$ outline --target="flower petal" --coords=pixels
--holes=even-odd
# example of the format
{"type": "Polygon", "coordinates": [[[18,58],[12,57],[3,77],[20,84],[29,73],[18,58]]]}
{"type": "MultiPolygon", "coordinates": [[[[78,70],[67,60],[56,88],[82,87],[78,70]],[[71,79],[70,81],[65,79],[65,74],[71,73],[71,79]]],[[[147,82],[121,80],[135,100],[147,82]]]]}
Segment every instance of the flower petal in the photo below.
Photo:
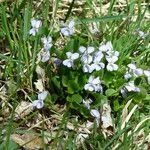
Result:
{"type": "Polygon", "coordinates": [[[47,98],[48,91],[44,91],[38,94],[38,99],[41,100],[45,100],[46,96],[47,98]]]}

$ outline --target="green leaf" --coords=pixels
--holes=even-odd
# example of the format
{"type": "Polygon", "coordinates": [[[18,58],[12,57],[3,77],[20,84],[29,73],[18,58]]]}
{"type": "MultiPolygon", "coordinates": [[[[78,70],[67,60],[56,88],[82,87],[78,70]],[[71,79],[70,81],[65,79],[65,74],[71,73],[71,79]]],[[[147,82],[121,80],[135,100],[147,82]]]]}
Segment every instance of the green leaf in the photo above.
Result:
{"type": "Polygon", "coordinates": [[[80,102],[82,102],[82,98],[79,94],[75,94],[71,96],[66,97],[68,98],[66,99],[70,102],[82,103],[80,102]]]}
{"type": "Polygon", "coordinates": [[[146,98],[147,94],[147,93],[146,89],[142,88],[140,88],[140,92],[136,93],[134,93],[134,101],[137,103],[141,102],[142,100],[146,98]]]}
{"type": "Polygon", "coordinates": [[[64,87],[67,87],[68,85],[68,78],[66,76],[62,76],[62,83],[64,87]]]}
{"type": "Polygon", "coordinates": [[[107,97],[105,95],[98,93],[94,93],[93,95],[95,99],[93,106],[96,107],[98,107],[105,103],[107,101],[107,97]]]}
{"type": "Polygon", "coordinates": [[[74,94],[74,93],[79,91],[79,85],[73,80],[69,80],[68,83],[68,87],[67,85],[68,91],[69,94],[74,94]]]}
{"type": "Polygon", "coordinates": [[[105,93],[107,97],[114,96],[118,95],[117,91],[113,89],[107,89],[105,93]]]}
{"type": "Polygon", "coordinates": [[[52,79],[53,84],[59,89],[61,88],[60,85],[59,77],[58,76],[54,76],[52,79]]]}

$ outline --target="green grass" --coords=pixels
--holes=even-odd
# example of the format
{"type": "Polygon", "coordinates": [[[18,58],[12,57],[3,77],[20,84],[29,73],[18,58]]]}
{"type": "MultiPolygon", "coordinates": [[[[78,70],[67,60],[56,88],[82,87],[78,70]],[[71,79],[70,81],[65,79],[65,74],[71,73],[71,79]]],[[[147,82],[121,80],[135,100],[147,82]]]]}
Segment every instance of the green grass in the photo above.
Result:
{"type": "MultiPolygon", "coordinates": [[[[35,110],[24,118],[16,121],[14,118],[14,110],[21,101],[30,101],[35,100],[37,91],[35,87],[34,83],[38,78],[36,73],[37,59],[37,55],[41,48],[41,38],[44,35],[52,35],[53,39],[53,43],[56,48],[52,49],[58,56],[67,51],[73,47],[76,52],[78,45],[89,45],[91,44],[97,48],[102,41],[112,41],[113,45],[120,53],[118,64],[121,70],[126,70],[125,66],[132,60],[137,62],[137,65],[141,66],[146,69],[149,69],[150,62],[149,57],[150,49],[148,46],[150,39],[149,35],[145,39],[141,39],[133,34],[137,28],[149,34],[150,22],[145,17],[146,12],[149,12],[149,3],[143,7],[144,2],[141,0],[136,0],[126,1],[121,12],[117,0],[111,0],[110,3],[107,14],[102,13],[102,7],[108,3],[100,0],[95,1],[87,0],[79,7],[75,0],[74,2],[65,4],[69,7],[63,6],[62,7],[63,1],[57,0],[53,2],[48,0],[42,0],[38,2],[34,0],[19,0],[17,1],[0,2],[0,44],[6,42],[6,47],[2,47],[2,52],[0,51],[0,87],[5,85],[7,92],[5,102],[5,106],[0,106],[0,117],[2,117],[2,122],[0,119],[0,149],[12,150],[21,148],[19,144],[17,144],[11,139],[11,135],[15,133],[20,134],[34,134],[42,138],[42,149],[56,149],[59,147],[70,150],[76,149],[107,150],[111,149],[115,147],[119,150],[134,149],[145,149],[146,142],[143,142],[140,147],[136,144],[134,136],[138,135],[139,131],[143,128],[145,136],[143,137],[147,137],[150,131],[150,125],[149,120],[143,123],[137,131],[134,130],[137,124],[149,116],[149,96],[146,101],[141,99],[138,103],[138,107],[127,123],[124,129],[121,129],[122,121],[122,111],[127,102],[126,100],[121,107],[117,109],[118,102],[114,108],[112,105],[112,117],[115,127],[111,136],[104,136],[103,129],[96,127],[96,123],[92,130],[91,128],[91,133],[79,147],[75,143],[78,131],[68,129],[67,124],[70,121],[76,128],[88,119],[80,115],[74,110],[68,109],[68,103],[66,104],[60,100],[56,102],[57,97],[63,97],[62,99],[68,97],[62,92],[54,93],[48,97],[47,107],[40,111],[35,110]],[[71,38],[68,39],[60,37],[59,32],[59,22],[62,18],[66,21],[75,18],[77,34],[71,38]],[[30,24],[30,20],[33,18],[41,19],[44,26],[35,37],[29,36],[30,24]],[[38,114],[41,114],[42,121],[41,126],[28,131],[30,127],[26,124],[37,118],[38,114]],[[93,35],[88,28],[91,23],[95,23],[98,25],[99,31],[98,35],[93,35]],[[50,120],[53,124],[52,129],[46,128],[44,118],[52,118],[53,114],[57,116],[50,120]],[[52,134],[47,136],[52,139],[50,143],[44,145],[45,133],[48,130],[52,134]],[[59,39],[64,42],[63,48],[59,48],[56,43],[59,39]],[[4,109],[9,108],[9,116],[5,116],[4,109]],[[79,11],[75,12],[73,8],[82,9],[82,13],[79,11]],[[132,55],[135,51],[139,51],[137,56],[132,55]],[[133,17],[137,17],[134,22],[133,17]],[[135,7],[138,8],[137,13],[135,7]],[[100,10],[98,14],[97,10],[100,10]],[[55,135],[52,135],[54,131],[55,135]]],[[[47,72],[49,78],[55,75],[50,69],[52,69],[51,62],[49,64],[41,65],[47,72]]],[[[46,87],[50,91],[56,91],[53,87],[54,83],[50,80],[46,87]]],[[[129,107],[129,113],[135,105],[133,102],[129,107]]],[[[0,92],[0,104],[4,103],[4,102],[1,98],[1,90],[0,92]]],[[[115,87],[119,89],[119,85],[110,85],[111,87],[115,87]]],[[[147,86],[148,96],[150,93],[150,88],[147,86]]],[[[120,84],[122,79],[117,79],[120,84]]],[[[56,81],[55,85],[58,85],[58,81],[56,81]]],[[[23,146],[27,144],[26,142],[23,146]]]]}

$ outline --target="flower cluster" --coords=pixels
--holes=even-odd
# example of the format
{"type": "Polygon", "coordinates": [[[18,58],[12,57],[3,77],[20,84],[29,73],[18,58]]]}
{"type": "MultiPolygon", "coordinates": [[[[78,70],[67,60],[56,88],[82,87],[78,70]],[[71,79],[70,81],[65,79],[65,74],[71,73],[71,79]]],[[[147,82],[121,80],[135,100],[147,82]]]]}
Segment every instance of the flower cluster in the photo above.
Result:
{"type": "Polygon", "coordinates": [[[150,84],[150,70],[144,70],[141,68],[137,68],[135,64],[133,63],[131,63],[127,65],[129,69],[127,69],[127,71],[124,76],[125,79],[128,80],[133,77],[136,77],[134,78],[144,75],[147,77],[148,84],[150,84]]]}
{"type": "Polygon", "coordinates": [[[107,43],[100,46],[99,49],[101,51],[105,53],[106,57],[106,59],[108,63],[106,67],[108,71],[114,71],[118,70],[118,65],[114,63],[118,60],[119,52],[114,50],[113,49],[112,44],[110,41],[108,42],[107,43]]]}
{"type": "MultiPolygon", "coordinates": [[[[116,51],[113,50],[111,42],[107,42],[107,43],[100,46],[98,51],[95,51],[95,48],[91,46],[86,47],[82,46],[79,47],[80,56],[80,60],[83,66],[83,72],[87,73],[91,73],[95,70],[96,71],[100,71],[100,70],[105,68],[105,64],[104,64],[103,60],[106,60],[107,62],[107,67],[106,67],[108,71],[116,71],[118,69],[118,65],[114,63],[118,60],[119,53],[120,52],[116,51]],[[105,55],[105,59],[103,59],[104,57],[105,55]]],[[[66,64],[65,66],[67,66],[66,64]]]]}
{"type": "Polygon", "coordinates": [[[94,78],[94,76],[90,76],[87,84],[85,84],[84,89],[90,91],[98,92],[102,92],[103,90],[100,79],[98,78],[100,77],[94,78]]]}
{"type": "Polygon", "coordinates": [[[50,50],[52,46],[52,38],[49,36],[41,38],[41,40],[43,44],[44,48],[42,49],[40,53],[42,63],[43,62],[47,62],[49,60],[50,56],[50,50]]]}
{"type": "MultiPolygon", "coordinates": [[[[38,57],[39,55],[39,60],[43,62],[47,62],[49,60],[50,56],[50,50],[52,46],[52,38],[49,36],[41,38],[41,40],[43,44],[43,49],[39,52],[38,57]]],[[[39,30],[39,29],[42,25],[42,24],[41,20],[32,19],[31,21],[31,25],[32,27],[29,32],[29,34],[33,35],[34,37],[36,34],[39,30]]]]}
{"type": "Polygon", "coordinates": [[[39,109],[43,108],[44,104],[44,100],[46,99],[48,92],[46,91],[44,91],[38,94],[38,99],[34,101],[33,102],[33,107],[37,107],[35,108],[39,109]]]}

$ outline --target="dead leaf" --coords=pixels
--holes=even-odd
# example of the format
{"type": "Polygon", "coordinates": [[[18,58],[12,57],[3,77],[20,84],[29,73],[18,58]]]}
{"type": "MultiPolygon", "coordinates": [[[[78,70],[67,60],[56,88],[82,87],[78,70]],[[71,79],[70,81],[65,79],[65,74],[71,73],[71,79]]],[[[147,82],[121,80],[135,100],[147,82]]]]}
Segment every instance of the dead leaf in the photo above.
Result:
{"type": "Polygon", "coordinates": [[[39,78],[45,79],[45,70],[38,65],[36,67],[36,73],[41,77],[39,78]]]}
{"type": "Polygon", "coordinates": [[[111,115],[111,108],[109,104],[107,103],[105,103],[102,108],[101,118],[102,124],[102,128],[108,129],[106,128],[110,127],[114,127],[113,126],[111,115]]]}
{"type": "Polygon", "coordinates": [[[122,112],[122,122],[124,122],[128,114],[128,108],[132,101],[132,99],[128,101],[124,108],[122,112]]]}
{"type": "Polygon", "coordinates": [[[40,90],[38,91],[40,92],[44,91],[43,79],[42,81],[42,79],[38,79],[37,82],[34,82],[36,89],[40,90]]]}
{"type": "Polygon", "coordinates": [[[21,103],[16,107],[15,111],[16,115],[15,114],[16,119],[21,119],[28,115],[29,114],[33,111],[33,107],[31,102],[21,101],[21,103]]]}
{"type": "Polygon", "coordinates": [[[21,135],[17,134],[13,134],[11,135],[11,139],[16,143],[23,147],[24,148],[26,148],[28,150],[33,150],[42,148],[43,142],[42,138],[41,138],[38,136],[34,134],[26,134],[28,133],[21,135]]]}
{"type": "Polygon", "coordinates": [[[127,122],[128,122],[135,111],[137,109],[138,105],[135,105],[125,119],[121,126],[121,131],[125,126],[127,122]]]}

